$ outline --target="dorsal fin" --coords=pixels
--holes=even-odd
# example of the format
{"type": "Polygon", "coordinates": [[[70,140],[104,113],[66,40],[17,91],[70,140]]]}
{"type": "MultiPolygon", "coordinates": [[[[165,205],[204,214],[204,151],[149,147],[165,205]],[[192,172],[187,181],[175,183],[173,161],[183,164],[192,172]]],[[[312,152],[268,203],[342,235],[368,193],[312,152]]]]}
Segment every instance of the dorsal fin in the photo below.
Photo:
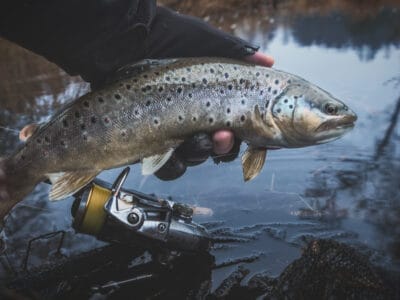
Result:
{"type": "Polygon", "coordinates": [[[145,59],[130,65],[125,66],[119,69],[109,77],[106,80],[106,84],[110,84],[124,79],[129,78],[154,69],[159,68],[163,66],[175,63],[179,59],[164,59],[160,60],[150,59],[145,59]]]}

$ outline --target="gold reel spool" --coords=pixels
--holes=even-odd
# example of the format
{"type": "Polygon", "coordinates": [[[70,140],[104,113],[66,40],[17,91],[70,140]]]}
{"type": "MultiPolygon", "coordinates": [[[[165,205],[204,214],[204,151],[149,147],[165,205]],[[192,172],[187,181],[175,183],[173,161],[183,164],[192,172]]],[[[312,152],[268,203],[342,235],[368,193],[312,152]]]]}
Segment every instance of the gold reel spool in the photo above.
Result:
{"type": "Polygon", "coordinates": [[[74,227],[80,232],[93,235],[97,235],[102,228],[106,219],[106,212],[104,208],[105,203],[110,199],[111,194],[111,190],[105,188],[93,183],[91,188],[84,192],[77,211],[74,222],[74,227]]]}

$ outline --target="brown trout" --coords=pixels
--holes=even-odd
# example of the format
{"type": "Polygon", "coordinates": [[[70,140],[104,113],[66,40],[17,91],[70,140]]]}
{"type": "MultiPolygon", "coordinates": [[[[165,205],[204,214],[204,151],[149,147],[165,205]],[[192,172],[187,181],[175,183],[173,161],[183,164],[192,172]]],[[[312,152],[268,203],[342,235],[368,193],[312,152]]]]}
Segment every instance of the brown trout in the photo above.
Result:
{"type": "Polygon", "coordinates": [[[329,93],[299,77],[279,70],[254,65],[239,61],[220,58],[187,58],[165,61],[155,66],[111,84],[100,90],[86,94],[69,104],[53,116],[48,123],[39,127],[19,150],[2,162],[0,171],[4,174],[3,186],[10,196],[0,204],[2,217],[16,203],[33,190],[38,183],[48,178],[52,181],[51,200],[61,199],[75,192],[84,186],[103,170],[142,161],[142,174],[151,174],[157,171],[168,159],[176,148],[186,139],[199,132],[211,132],[221,129],[228,129],[249,145],[242,158],[244,179],[249,180],[256,176],[264,165],[267,148],[283,147],[288,148],[301,147],[324,143],[339,138],[353,127],[357,117],[344,103],[332,97],[329,93]]]}

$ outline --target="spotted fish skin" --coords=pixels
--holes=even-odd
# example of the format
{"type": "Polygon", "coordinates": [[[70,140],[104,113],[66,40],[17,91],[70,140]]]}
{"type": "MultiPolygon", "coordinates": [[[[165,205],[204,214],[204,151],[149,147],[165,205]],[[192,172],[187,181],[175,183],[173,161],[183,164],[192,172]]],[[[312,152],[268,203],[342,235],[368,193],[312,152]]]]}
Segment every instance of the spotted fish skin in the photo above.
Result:
{"type": "MultiPolygon", "coordinates": [[[[233,60],[218,58],[189,58],[175,60],[111,84],[100,90],[89,93],[69,104],[59,112],[46,124],[40,127],[19,151],[6,161],[5,167],[10,186],[18,187],[21,192],[14,194],[13,202],[18,201],[40,181],[48,177],[59,187],[58,195],[65,196],[60,188],[68,190],[68,185],[74,181],[75,189],[83,186],[102,170],[137,162],[175,148],[186,139],[198,132],[211,132],[221,129],[229,129],[253,148],[282,147],[297,147],[316,144],[316,141],[297,142],[302,139],[294,137],[299,131],[292,128],[283,130],[283,127],[291,127],[298,101],[310,90],[314,93],[333,101],[340,111],[347,108],[347,115],[355,115],[342,103],[337,101],[325,92],[296,76],[285,72],[233,60]],[[20,175],[27,179],[24,183],[17,179],[20,175]],[[57,173],[64,179],[57,181],[57,173]],[[289,97],[284,99],[286,91],[289,97]]],[[[308,126],[307,118],[299,116],[300,127],[308,126]]]]}

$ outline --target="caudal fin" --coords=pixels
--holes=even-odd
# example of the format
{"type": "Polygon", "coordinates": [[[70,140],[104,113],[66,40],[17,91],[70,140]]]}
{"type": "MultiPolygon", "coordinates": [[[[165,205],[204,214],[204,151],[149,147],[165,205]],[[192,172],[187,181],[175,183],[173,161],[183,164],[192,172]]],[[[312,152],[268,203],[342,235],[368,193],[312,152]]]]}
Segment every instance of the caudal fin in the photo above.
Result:
{"type": "Polygon", "coordinates": [[[14,162],[13,156],[9,158],[0,158],[0,224],[6,215],[11,209],[13,206],[22,200],[32,191],[40,179],[36,176],[28,171],[27,172],[19,168],[14,162]]]}

